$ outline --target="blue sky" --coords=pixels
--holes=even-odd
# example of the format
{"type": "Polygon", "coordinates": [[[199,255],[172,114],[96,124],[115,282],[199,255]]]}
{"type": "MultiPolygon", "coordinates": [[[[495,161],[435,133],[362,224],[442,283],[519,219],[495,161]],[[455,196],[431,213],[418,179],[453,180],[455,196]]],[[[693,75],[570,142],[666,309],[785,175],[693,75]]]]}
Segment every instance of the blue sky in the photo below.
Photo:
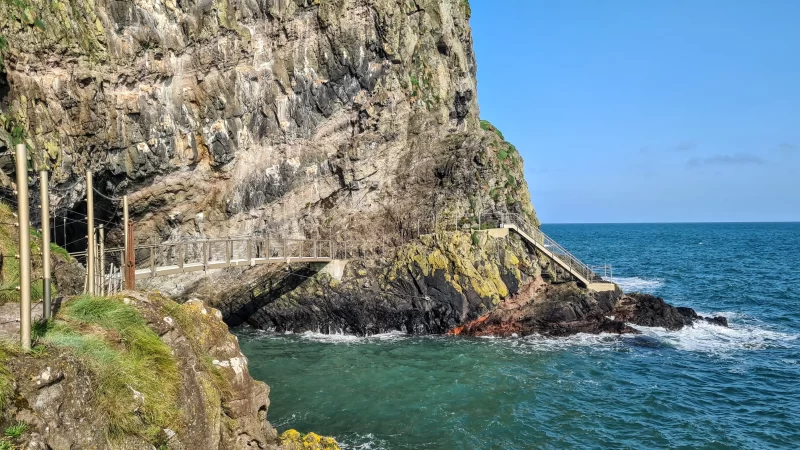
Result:
{"type": "Polygon", "coordinates": [[[693,0],[689,1],[470,0],[472,11],[471,23],[478,66],[478,98],[482,117],[495,124],[522,153],[533,202],[542,223],[629,222],[790,221],[800,221],[800,1],[693,0]]]}

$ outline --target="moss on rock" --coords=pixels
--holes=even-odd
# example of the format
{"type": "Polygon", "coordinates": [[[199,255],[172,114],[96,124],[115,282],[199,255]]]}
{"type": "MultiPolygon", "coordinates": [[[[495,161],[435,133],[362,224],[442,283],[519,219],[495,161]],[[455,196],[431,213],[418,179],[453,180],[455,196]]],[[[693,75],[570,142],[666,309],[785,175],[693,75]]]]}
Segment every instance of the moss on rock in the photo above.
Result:
{"type": "Polygon", "coordinates": [[[340,450],[336,440],[330,437],[321,436],[315,433],[311,433],[303,434],[291,428],[280,435],[280,442],[285,450],[340,450]]]}

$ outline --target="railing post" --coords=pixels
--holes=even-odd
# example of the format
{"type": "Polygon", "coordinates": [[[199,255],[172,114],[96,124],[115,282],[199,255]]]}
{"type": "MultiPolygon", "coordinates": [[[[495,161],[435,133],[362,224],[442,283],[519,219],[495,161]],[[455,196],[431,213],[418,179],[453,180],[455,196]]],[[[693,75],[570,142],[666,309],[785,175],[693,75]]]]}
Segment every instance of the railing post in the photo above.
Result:
{"type": "Polygon", "coordinates": [[[16,149],[16,179],[17,183],[19,232],[19,263],[20,283],[19,287],[20,295],[20,344],[24,351],[30,350],[31,346],[31,261],[28,184],[28,165],[26,144],[17,144],[16,149]]]}
{"type": "Polygon", "coordinates": [[[313,242],[313,258],[317,259],[317,242],[315,239],[313,242]]]}
{"type": "Polygon", "coordinates": [[[226,251],[226,266],[230,266],[231,262],[232,248],[232,242],[229,237],[228,239],[225,243],[226,251]]]}
{"type": "Polygon", "coordinates": [[[265,257],[267,260],[271,259],[271,244],[269,234],[266,239],[265,249],[266,251],[265,257]]]}
{"type": "Polygon", "coordinates": [[[99,228],[99,263],[98,272],[100,276],[98,281],[99,293],[101,296],[106,294],[105,271],[105,261],[104,232],[104,225],[101,224],[99,228]]]}
{"type": "Polygon", "coordinates": [[[150,262],[151,278],[154,278],[156,275],[156,244],[152,244],[150,248],[150,262]]]}
{"type": "Polygon", "coordinates": [[[252,240],[248,238],[247,242],[247,246],[248,264],[253,267],[254,263],[252,256],[252,240]]]}
{"type": "Polygon", "coordinates": [[[42,250],[43,272],[43,315],[44,319],[49,319],[51,315],[51,283],[50,238],[49,199],[48,172],[45,170],[40,170],[41,215],[42,233],[42,250]]]}
{"type": "Polygon", "coordinates": [[[205,271],[209,270],[208,269],[208,254],[210,246],[210,242],[206,241],[202,242],[202,259],[204,270],[205,271]]]}
{"type": "Polygon", "coordinates": [[[134,230],[133,223],[129,221],[127,225],[125,259],[125,281],[126,289],[131,290],[135,290],[135,281],[136,275],[134,238],[133,236],[134,230]]]}
{"type": "Polygon", "coordinates": [[[86,170],[86,177],[87,215],[87,292],[91,295],[95,295],[95,243],[93,189],[93,182],[91,170],[86,170]]]}
{"type": "Polygon", "coordinates": [[[178,266],[182,271],[184,267],[184,249],[185,243],[180,243],[179,242],[177,252],[178,262],[178,266]]]}

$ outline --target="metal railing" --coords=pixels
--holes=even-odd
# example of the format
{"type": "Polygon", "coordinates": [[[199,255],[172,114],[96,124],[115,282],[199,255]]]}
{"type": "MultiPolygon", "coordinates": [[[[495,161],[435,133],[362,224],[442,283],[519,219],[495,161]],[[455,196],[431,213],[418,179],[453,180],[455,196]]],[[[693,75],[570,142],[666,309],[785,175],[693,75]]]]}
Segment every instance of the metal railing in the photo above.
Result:
{"type": "Polygon", "coordinates": [[[549,252],[566,268],[571,272],[582,277],[588,282],[595,281],[602,281],[602,277],[591,267],[585,264],[562,246],[539,229],[522,216],[518,214],[508,213],[500,213],[498,214],[490,214],[483,216],[483,221],[487,222],[497,223],[501,227],[508,225],[512,225],[529,236],[532,240],[540,245],[549,252]]]}
{"type": "MultiPolygon", "coordinates": [[[[397,247],[401,247],[405,239],[393,243],[391,239],[382,238],[380,243],[365,241],[355,241],[330,239],[305,239],[274,237],[262,234],[218,238],[201,238],[185,237],[178,240],[152,244],[134,245],[136,278],[146,278],[177,273],[240,266],[251,266],[268,263],[305,262],[321,262],[386,256],[397,247]]],[[[465,231],[481,229],[514,227],[570,272],[588,282],[599,281],[614,274],[610,265],[589,267],[520,214],[492,212],[475,216],[457,216],[431,215],[428,220],[418,221],[411,227],[417,236],[442,231],[465,231]]],[[[95,275],[95,285],[104,285],[104,292],[113,292],[121,290],[123,285],[125,261],[123,248],[111,248],[103,251],[95,265],[103,268],[95,275]]],[[[86,251],[71,254],[80,261],[86,261],[86,251]]]]}

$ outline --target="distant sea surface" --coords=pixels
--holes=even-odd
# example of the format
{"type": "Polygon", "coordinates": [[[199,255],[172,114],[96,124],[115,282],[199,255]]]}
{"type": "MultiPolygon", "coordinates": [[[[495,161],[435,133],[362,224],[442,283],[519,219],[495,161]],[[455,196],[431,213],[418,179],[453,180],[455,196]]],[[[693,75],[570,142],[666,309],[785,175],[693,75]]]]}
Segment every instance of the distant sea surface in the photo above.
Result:
{"type": "Polygon", "coordinates": [[[409,337],[397,332],[364,338],[310,333],[283,336],[249,329],[236,329],[253,376],[271,385],[269,420],[281,431],[290,428],[335,436],[345,449],[513,449],[616,448],[794,449],[800,446],[800,223],[742,224],[626,224],[544,225],[542,229],[588,264],[612,263],[614,279],[624,290],[656,294],[674,305],[692,307],[702,314],[725,315],[731,328],[701,324],[675,332],[641,326],[642,336],[580,335],[568,338],[506,338],[409,337]]]}

